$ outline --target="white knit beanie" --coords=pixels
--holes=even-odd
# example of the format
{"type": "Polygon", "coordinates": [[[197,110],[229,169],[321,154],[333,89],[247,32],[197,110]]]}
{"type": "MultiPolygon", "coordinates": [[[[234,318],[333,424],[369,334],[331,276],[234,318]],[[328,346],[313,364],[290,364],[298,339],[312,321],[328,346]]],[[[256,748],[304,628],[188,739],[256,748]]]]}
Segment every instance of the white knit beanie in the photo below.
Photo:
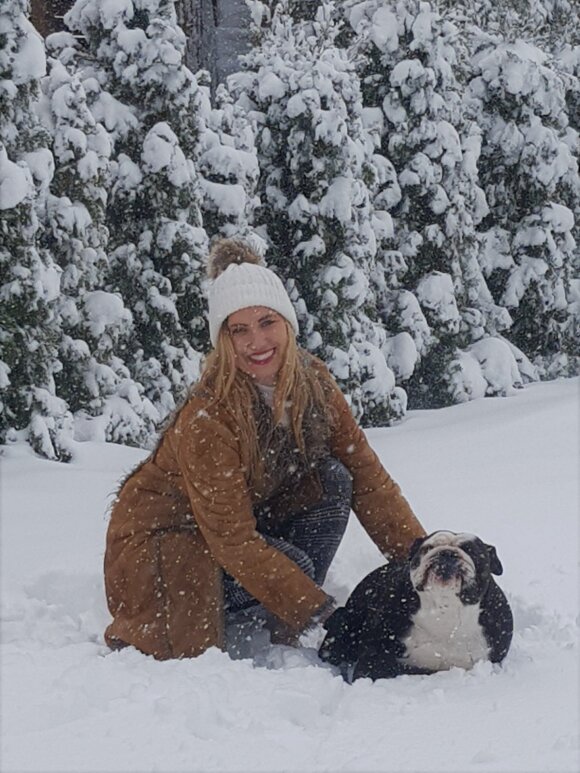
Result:
{"type": "Polygon", "coordinates": [[[216,346],[221,326],[230,314],[241,309],[254,306],[269,307],[287,319],[297,336],[299,328],[295,310],[280,278],[272,271],[256,263],[243,262],[232,263],[219,274],[210,287],[208,303],[209,307],[209,326],[212,345],[216,346]]]}

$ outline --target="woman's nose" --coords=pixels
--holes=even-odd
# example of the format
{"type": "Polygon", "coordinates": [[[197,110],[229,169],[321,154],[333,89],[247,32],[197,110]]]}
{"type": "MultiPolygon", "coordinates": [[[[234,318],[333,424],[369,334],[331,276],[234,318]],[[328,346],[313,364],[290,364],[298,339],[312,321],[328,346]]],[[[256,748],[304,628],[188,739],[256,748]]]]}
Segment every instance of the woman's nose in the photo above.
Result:
{"type": "Polygon", "coordinates": [[[250,331],[249,333],[248,348],[253,351],[258,350],[264,345],[265,337],[264,331],[259,330],[250,331]]]}

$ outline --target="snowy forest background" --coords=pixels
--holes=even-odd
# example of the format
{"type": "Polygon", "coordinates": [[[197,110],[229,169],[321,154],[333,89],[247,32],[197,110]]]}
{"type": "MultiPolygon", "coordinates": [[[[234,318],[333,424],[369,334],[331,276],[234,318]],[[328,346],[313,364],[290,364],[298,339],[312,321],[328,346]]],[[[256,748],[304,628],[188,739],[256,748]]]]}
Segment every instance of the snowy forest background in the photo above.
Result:
{"type": "Polygon", "coordinates": [[[73,437],[150,447],[158,426],[197,378],[209,341],[205,315],[205,261],[212,238],[238,235],[250,240],[285,281],[301,322],[301,343],[327,361],[364,426],[382,426],[400,419],[408,408],[440,407],[489,395],[505,395],[528,382],[580,373],[580,292],[578,136],[580,124],[580,14],[573,0],[365,0],[361,2],[249,1],[252,47],[225,83],[211,82],[208,72],[192,73],[185,65],[186,42],[172,0],[78,0],[64,19],[69,30],[41,38],[29,21],[28,0],[3,0],[0,10],[0,444],[24,433],[37,453],[52,459],[70,459],[73,437]]]}

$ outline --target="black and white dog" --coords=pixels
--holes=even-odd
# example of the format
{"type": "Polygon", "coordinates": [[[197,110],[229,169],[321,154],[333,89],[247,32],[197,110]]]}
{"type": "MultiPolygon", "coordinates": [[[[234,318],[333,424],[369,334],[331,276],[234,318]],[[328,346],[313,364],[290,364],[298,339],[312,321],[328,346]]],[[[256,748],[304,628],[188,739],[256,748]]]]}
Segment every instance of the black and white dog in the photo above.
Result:
{"type": "Polygon", "coordinates": [[[321,659],[341,667],[343,675],[350,680],[365,677],[375,679],[407,674],[426,674],[455,667],[470,668],[479,660],[499,662],[507,655],[513,632],[513,618],[507,599],[491,575],[502,575],[503,569],[494,547],[471,534],[438,531],[413,543],[407,562],[392,562],[373,571],[359,583],[343,608],[339,608],[325,623],[327,634],[320,648],[321,659]]]}

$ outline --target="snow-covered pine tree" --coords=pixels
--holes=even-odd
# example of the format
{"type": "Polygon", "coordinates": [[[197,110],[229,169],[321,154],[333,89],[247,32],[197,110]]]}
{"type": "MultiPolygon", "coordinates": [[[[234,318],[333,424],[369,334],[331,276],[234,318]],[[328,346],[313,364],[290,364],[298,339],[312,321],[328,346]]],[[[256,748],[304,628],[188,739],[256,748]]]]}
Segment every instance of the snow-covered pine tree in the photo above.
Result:
{"type": "Polygon", "coordinates": [[[515,322],[508,337],[537,367],[543,379],[577,373],[580,367],[580,311],[577,294],[580,265],[575,218],[580,215],[580,182],[578,174],[578,132],[569,122],[567,114],[566,85],[560,74],[547,66],[547,55],[529,44],[519,41],[481,48],[473,57],[474,77],[470,83],[471,109],[485,132],[479,172],[491,210],[484,224],[486,240],[483,262],[489,285],[498,303],[508,308],[515,322]]]}
{"type": "MultiPolygon", "coordinates": [[[[59,351],[62,369],[55,377],[58,395],[66,401],[73,412],[78,436],[136,445],[143,445],[154,431],[156,411],[130,376],[122,357],[132,332],[132,317],[119,295],[106,292],[109,271],[107,253],[108,230],[105,224],[109,170],[110,140],[104,127],[96,122],[88,107],[84,88],[77,73],[71,74],[58,59],[49,59],[50,71],[42,83],[44,96],[41,113],[51,134],[55,169],[46,206],[46,218],[42,240],[62,270],[61,291],[57,302],[61,324],[59,351]]],[[[74,49],[75,41],[66,32],[48,38],[46,47],[56,53],[74,49]]]]}
{"type": "Polygon", "coordinates": [[[500,42],[513,42],[520,40],[535,44],[545,52],[555,55],[566,45],[577,46],[580,42],[580,8],[574,0],[488,0],[434,0],[435,5],[441,13],[460,25],[463,32],[473,24],[487,35],[495,36],[500,42]]]}
{"type": "Polygon", "coordinates": [[[563,80],[564,84],[566,105],[568,118],[571,127],[575,132],[580,132],[580,45],[573,46],[569,44],[564,44],[560,50],[555,60],[556,68],[563,80]]]}
{"type": "Polygon", "coordinates": [[[479,245],[477,225],[488,212],[484,194],[478,184],[477,166],[481,140],[478,126],[463,117],[461,85],[455,75],[457,56],[457,28],[440,17],[429,3],[413,0],[385,3],[379,0],[341,6],[353,31],[347,41],[360,57],[364,102],[367,113],[380,130],[385,185],[375,203],[389,209],[394,221],[394,239],[389,250],[380,251],[375,276],[384,323],[393,336],[384,347],[388,361],[409,394],[411,406],[434,407],[510,390],[521,381],[511,349],[502,341],[487,342],[482,349],[492,348],[505,357],[507,379],[498,387],[498,379],[490,377],[479,353],[483,342],[509,327],[510,317],[494,303],[478,262],[479,245]]]}
{"type": "Polygon", "coordinates": [[[59,327],[54,305],[59,293],[59,271],[48,253],[38,247],[39,227],[37,210],[42,207],[53,169],[53,159],[48,147],[49,138],[35,113],[39,79],[44,75],[46,64],[42,41],[27,19],[28,3],[24,0],[5,0],[0,12],[0,443],[4,443],[12,430],[26,430],[28,441],[37,452],[51,459],[67,460],[70,456],[70,440],[72,432],[72,418],[65,403],[55,395],[54,375],[60,368],[57,352],[59,327]]]}
{"type": "Polygon", "coordinates": [[[261,211],[257,221],[263,226],[272,250],[270,262],[283,277],[296,304],[304,344],[325,360],[348,396],[355,413],[367,424],[385,424],[403,415],[406,401],[403,391],[395,388],[394,378],[381,351],[385,333],[372,317],[375,303],[368,285],[376,250],[375,216],[367,183],[375,184],[377,175],[372,163],[372,144],[363,126],[361,96],[356,72],[346,53],[334,44],[336,31],[328,6],[321,6],[315,21],[306,24],[294,23],[282,4],[277,5],[270,29],[263,32],[259,46],[247,56],[245,71],[229,78],[241,104],[256,119],[258,128],[258,152],[262,174],[260,184],[261,211]]]}
{"type": "Polygon", "coordinates": [[[106,0],[78,0],[65,19],[71,30],[85,37],[86,53],[81,63],[84,86],[93,78],[95,92],[89,95],[92,113],[111,133],[113,144],[111,160],[111,188],[107,209],[111,274],[109,291],[118,292],[133,315],[134,328],[125,359],[134,380],[142,384],[161,417],[165,416],[199,373],[201,350],[206,346],[207,334],[203,313],[201,257],[207,253],[207,236],[201,224],[199,184],[194,164],[199,132],[199,90],[194,76],[184,65],[185,38],[177,24],[173,0],[129,0],[113,5],[106,0]]]}
{"type": "Polygon", "coordinates": [[[255,131],[248,116],[242,108],[234,102],[225,84],[218,85],[212,101],[208,79],[200,84],[201,98],[201,126],[197,167],[203,194],[202,209],[204,226],[211,235],[238,238],[255,238],[252,228],[254,213],[259,204],[257,189],[260,172],[255,143],[255,131]]]}

